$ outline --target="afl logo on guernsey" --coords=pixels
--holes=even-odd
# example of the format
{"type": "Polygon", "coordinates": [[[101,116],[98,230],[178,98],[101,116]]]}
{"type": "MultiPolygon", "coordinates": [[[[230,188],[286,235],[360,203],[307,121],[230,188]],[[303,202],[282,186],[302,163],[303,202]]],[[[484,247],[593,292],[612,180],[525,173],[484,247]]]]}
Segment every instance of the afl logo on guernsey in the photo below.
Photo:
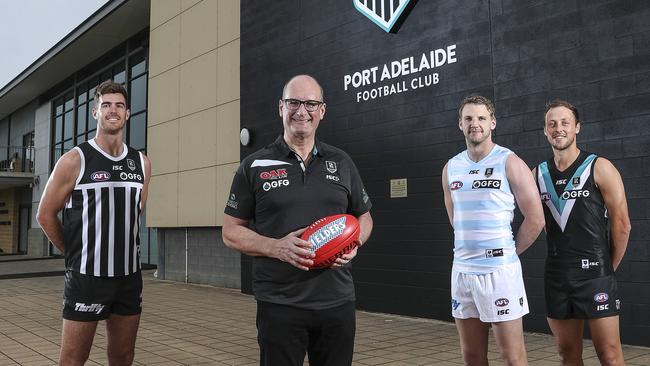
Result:
{"type": "Polygon", "coordinates": [[[91,174],[90,179],[97,182],[100,181],[106,181],[110,179],[111,177],[110,173],[105,171],[99,171],[91,174]]]}
{"type": "Polygon", "coordinates": [[[462,188],[463,184],[461,181],[455,181],[451,183],[450,184],[449,186],[450,190],[457,190],[461,188],[462,188]]]}

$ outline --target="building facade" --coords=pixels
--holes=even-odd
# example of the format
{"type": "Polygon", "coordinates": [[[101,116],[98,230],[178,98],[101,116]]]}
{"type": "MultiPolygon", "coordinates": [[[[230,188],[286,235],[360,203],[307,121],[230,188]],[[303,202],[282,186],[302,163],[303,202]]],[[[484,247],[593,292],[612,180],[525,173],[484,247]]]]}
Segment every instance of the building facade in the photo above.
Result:
{"type": "MultiPolygon", "coordinates": [[[[232,176],[242,158],[273,141],[283,131],[277,108],[284,82],[297,73],[314,75],[324,87],[328,113],[319,130],[319,139],[347,150],[358,167],[373,202],[374,234],[353,262],[358,307],[365,310],[450,320],[449,290],[453,236],[444,207],[440,173],[446,161],[466,146],[457,125],[457,107],[463,96],[481,92],[495,102],[497,111],[496,142],[512,149],[532,167],[552,154],[542,133],[544,104],[552,98],[566,98],[580,108],[583,119],[579,147],[609,158],[619,169],[625,182],[633,228],[626,256],[617,272],[622,299],[621,328],[623,343],[650,345],[650,290],[649,193],[646,182],[650,174],[650,61],[650,2],[622,0],[517,2],[502,0],[489,0],[460,4],[456,1],[282,0],[267,2],[248,0],[112,0],[0,91],[0,167],[11,164],[12,152],[19,154],[21,170],[0,169],[0,248],[4,253],[53,254],[34,217],[46,178],[61,153],[93,136],[95,124],[90,115],[93,86],[109,77],[125,83],[131,94],[132,115],[126,141],[150,155],[153,170],[141,250],[143,262],[157,265],[159,278],[239,288],[250,294],[251,259],[226,248],[221,239],[223,212],[232,176]],[[239,145],[239,130],[245,126],[253,137],[249,146],[239,145]]],[[[543,235],[521,258],[532,313],[523,319],[526,330],[548,332],[544,311],[543,272],[546,248],[543,235]]],[[[522,222],[517,214],[514,229],[522,222]]]]}

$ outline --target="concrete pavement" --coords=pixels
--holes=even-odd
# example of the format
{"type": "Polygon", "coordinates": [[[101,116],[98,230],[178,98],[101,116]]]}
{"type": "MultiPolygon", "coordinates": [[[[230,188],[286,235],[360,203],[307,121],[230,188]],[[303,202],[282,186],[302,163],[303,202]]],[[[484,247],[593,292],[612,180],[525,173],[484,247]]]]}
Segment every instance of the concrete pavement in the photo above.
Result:
{"type": "MultiPolygon", "coordinates": [[[[135,365],[258,365],[258,353],[255,324],[255,302],[252,296],[246,295],[237,290],[156,280],[151,270],[144,272],[143,314],[138,336],[135,365]]],[[[62,259],[11,261],[0,257],[0,365],[54,365],[58,359],[61,324],[61,311],[63,276],[52,274],[63,267],[62,259]]],[[[452,323],[359,311],[357,315],[357,330],[354,365],[432,365],[441,366],[462,365],[456,329],[452,323]]],[[[546,334],[525,334],[530,365],[547,366],[559,364],[552,338],[546,334]]],[[[106,365],[105,344],[105,327],[100,322],[88,365],[106,365]]],[[[650,348],[624,346],[627,365],[650,365],[650,348]]],[[[585,365],[600,365],[591,342],[585,340],[585,365]]],[[[502,364],[494,340],[491,335],[489,357],[493,364],[502,364]]]]}

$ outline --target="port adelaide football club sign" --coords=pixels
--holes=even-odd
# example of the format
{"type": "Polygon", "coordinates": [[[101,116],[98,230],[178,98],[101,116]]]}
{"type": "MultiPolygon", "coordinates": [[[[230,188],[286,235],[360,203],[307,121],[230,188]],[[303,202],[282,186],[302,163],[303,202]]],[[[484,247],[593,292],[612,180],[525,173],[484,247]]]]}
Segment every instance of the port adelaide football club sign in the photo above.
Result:
{"type": "MultiPolygon", "coordinates": [[[[448,44],[441,44],[414,54],[400,55],[392,60],[384,60],[357,70],[352,70],[343,76],[343,82],[344,92],[351,97],[358,103],[362,103],[386,98],[393,95],[421,89],[434,87],[440,83],[445,66],[458,62],[455,43],[448,44]]],[[[413,0],[353,0],[354,7],[361,13],[386,32],[395,33],[397,24],[408,21],[405,18],[417,1],[413,0]]]]}

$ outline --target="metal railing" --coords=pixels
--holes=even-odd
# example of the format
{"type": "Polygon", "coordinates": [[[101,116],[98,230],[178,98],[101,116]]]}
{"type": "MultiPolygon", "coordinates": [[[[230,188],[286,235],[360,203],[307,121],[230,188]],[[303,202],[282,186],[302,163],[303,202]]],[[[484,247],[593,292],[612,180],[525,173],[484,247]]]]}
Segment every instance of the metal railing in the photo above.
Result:
{"type": "Polygon", "coordinates": [[[0,171],[5,172],[34,172],[34,147],[12,146],[0,146],[0,171]]]}

